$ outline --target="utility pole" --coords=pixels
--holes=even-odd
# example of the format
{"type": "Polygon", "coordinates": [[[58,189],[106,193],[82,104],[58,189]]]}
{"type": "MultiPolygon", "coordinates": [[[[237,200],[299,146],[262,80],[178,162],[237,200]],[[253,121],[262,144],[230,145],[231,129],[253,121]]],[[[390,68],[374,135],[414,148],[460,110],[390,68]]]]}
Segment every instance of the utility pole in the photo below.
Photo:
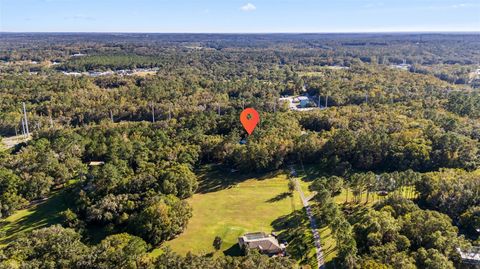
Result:
{"type": "Polygon", "coordinates": [[[23,108],[24,116],[24,120],[26,135],[29,136],[29,132],[28,123],[27,115],[26,111],[25,102],[23,102],[23,108]]]}
{"type": "Polygon", "coordinates": [[[155,123],[155,110],[153,102],[151,103],[152,113],[152,122],[155,123]]]}
{"type": "Polygon", "coordinates": [[[321,97],[319,93],[318,100],[318,108],[320,108],[321,104],[321,97]]]}
{"type": "Polygon", "coordinates": [[[328,108],[328,95],[326,95],[325,98],[325,108],[328,108]]]}
{"type": "Polygon", "coordinates": [[[365,93],[365,101],[368,105],[368,93],[365,93]]]}
{"type": "Polygon", "coordinates": [[[110,118],[112,122],[113,124],[114,122],[113,113],[111,109],[110,112],[110,118]]]}
{"type": "Polygon", "coordinates": [[[22,127],[22,135],[25,136],[26,134],[24,120],[22,117],[21,121],[22,127]]]}
{"type": "Polygon", "coordinates": [[[168,120],[171,120],[171,109],[172,111],[171,106],[170,104],[169,109],[168,116],[168,120]]]}
{"type": "Polygon", "coordinates": [[[221,111],[220,104],[218,104],[218,114],[220,117],[221,111]]]}

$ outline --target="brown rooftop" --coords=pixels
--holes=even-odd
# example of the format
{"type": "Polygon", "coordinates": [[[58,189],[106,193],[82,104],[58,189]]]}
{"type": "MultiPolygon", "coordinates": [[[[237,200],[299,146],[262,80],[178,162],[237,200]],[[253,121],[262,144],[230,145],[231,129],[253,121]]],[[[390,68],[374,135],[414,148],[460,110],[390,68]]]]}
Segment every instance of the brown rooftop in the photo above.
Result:
{"type": "Polygon", "coordinates": [[[278,240],[273,235],[269,235],[265,233],[261,232],[257,232],[253,233],[248,233],[238,238],[239,245],[243,250],[250,249],[258,249],[261,253],[270,255],[274,255],[283,254],[285,250],[285,246],[283,244],[279,244],[278,240]]]}

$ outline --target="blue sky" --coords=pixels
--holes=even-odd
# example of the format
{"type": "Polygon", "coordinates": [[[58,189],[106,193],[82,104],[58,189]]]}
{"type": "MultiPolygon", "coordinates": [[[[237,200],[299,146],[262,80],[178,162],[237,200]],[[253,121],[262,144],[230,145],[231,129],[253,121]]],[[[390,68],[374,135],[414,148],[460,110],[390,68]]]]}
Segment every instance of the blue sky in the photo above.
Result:
{"type": "Polygon", "coordinates": [[[196,0],[16,0],[0,0],[0,31],[33,32],[242,32],[380,32],[403,31],[480,31],[480,0],[320,0],[196,0]]]}

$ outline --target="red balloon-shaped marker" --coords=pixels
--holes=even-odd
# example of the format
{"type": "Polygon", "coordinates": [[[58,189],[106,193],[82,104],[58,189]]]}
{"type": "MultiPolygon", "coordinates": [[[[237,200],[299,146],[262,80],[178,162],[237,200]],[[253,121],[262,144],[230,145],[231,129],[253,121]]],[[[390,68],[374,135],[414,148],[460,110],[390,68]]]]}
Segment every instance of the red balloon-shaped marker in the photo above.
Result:
{"type": "Polygon", "coordinates": [[[251,108],[246,108],[241,112],[240,116],[240,120],[243,126],[249,135],[252,133],[259,121],[259,115],[257,111],[255,109],[251,108]]]}

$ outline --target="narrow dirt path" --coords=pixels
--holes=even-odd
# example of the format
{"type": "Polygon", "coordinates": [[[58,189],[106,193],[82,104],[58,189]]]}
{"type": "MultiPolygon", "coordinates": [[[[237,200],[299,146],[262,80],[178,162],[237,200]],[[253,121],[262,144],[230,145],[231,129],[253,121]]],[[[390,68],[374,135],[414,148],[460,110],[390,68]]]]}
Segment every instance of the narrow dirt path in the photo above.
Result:
{"type": "MultiPolygon", "coordinates": [[[[324,258],[323,251],[321,246],[320,237],[318,231],[318,227],[316,223],[315,219],[312,213],[309,203],[309,199],[306,198],[299,182],[297,178],[294,179],[294,181],[296,188],[300,195],[302,202],[303,205],[305,209],[310,222],[310,227],[314,238],[314,242],[316,249],[316,255],[318,268],[323,269],[325,268],[324,258]]],[[[293,167],[291,171],[295,171],[293,167]]]]}

